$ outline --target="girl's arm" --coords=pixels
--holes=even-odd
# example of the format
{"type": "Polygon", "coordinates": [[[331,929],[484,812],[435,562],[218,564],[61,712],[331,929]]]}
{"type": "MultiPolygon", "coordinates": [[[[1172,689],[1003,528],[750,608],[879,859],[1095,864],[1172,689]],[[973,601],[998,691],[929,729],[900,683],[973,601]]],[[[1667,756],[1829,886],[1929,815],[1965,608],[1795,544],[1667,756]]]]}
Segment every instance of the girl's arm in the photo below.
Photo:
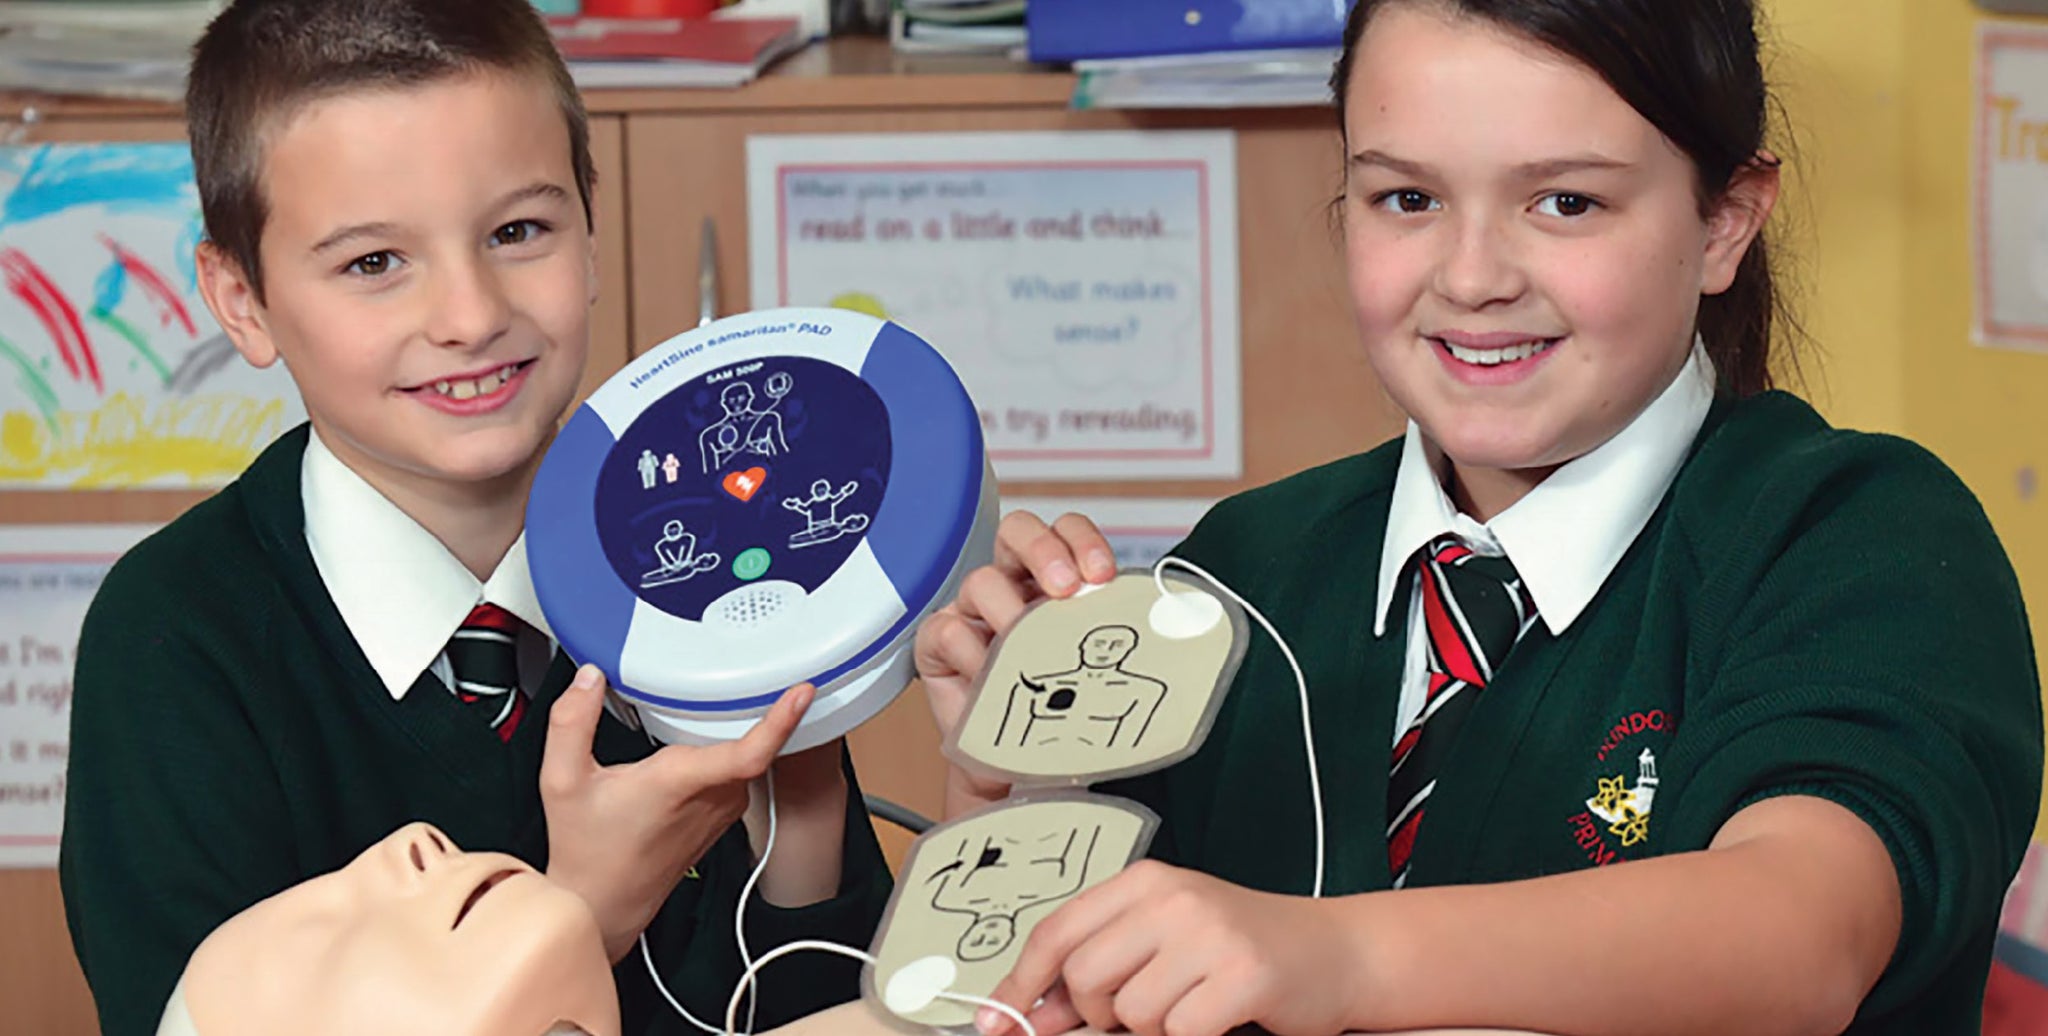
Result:
{"type": "Polygon", "coordinates": [[[1890,855],[1876,834],[1849,810],[1821,798],[1788,795],[1751,805],[1729,820],[1710,849],[1519,882],[1372,893],[1319,901],[1247,890],[1195,872],[1144,863],[1079,897],[1037,927],[997,999],[1020,1007],[1052,994],[1033,1019],[1041,1033],[1064,1031],[1084,1022],[1102,1029],[1220,1035],[1248,1021],[1285,1035],[1459,1025],[1534,1029],[1573,1036],[1668,1034],[1832,1034],[1842,1032],[1890,959],[1900,928],[1901,896],[1890,855]]]}

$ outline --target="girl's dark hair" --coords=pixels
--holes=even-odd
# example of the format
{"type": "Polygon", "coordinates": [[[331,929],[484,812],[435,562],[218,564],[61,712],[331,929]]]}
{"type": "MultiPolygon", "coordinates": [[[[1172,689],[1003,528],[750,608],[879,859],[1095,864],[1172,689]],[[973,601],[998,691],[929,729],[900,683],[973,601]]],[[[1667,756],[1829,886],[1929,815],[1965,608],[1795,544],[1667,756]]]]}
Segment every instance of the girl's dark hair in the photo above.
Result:
{"type": "MultiPolygon", "coordinates": [[[[1703,217],[1723,194],[1737,173],[1756,163],[1776,163],[1764,149],[1772,105],[1761,64],[1753,0],[1355,0],[1345,31],[1343,48],[1331,78],[1340,129],[1345,125],[1346,91],[1365,29],[1378,12],[1394,3],[1423,3],[1452,14],[1483,19],[1574,59],[1600,74],[1611,87],[1694,162],[1703,217]]],[[[1772,273],[1771,251],[1760,233],[1743,259],[1728,291],[1701,299],[1698,326],[1725,390],[1744,397],[1772,387],[1772,330],[1783,300],[1772,273]]]]}

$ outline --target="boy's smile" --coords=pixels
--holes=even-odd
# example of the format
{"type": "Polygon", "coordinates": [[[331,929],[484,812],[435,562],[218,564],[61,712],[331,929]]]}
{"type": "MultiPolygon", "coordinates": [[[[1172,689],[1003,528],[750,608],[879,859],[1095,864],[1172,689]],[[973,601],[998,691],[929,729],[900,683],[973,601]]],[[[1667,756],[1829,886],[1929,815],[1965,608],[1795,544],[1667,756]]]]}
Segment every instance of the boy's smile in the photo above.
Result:
{"type": "Polygon", "coordinates": [[[460,373],[404,389],[425,404],[451,414],[479,414],[488,413],[501,407],[517,393],[534,361],[527,360],[496,365],[484,371],[460,373]]]}
{"type": "Polygon", "coordinates": [[[477,73],[400,88],[362,90],[312,102],[280,118],[268,135],[262,181],[268,212],[261,240],[263,301],[231,284],[215,294],[239,348],[258,365],[282,359],[294,376],[320,438],[352,469],[418,519],[423,501],[450,503],[521,496],[579,381],[587,351],[588,312],[595,296],[595,252],[576,188],[565,119],[549,84],[503,73],[477,73]]]}

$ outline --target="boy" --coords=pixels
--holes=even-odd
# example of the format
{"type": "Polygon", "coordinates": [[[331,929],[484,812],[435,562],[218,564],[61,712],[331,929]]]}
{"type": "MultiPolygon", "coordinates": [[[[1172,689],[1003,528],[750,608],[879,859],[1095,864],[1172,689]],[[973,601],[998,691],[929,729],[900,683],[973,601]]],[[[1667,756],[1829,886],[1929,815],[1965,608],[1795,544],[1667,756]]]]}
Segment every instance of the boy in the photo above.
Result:
{"type": "MultiPolygon", "coordinates": [[[[582,374],[596,283],[587,125],[580,101],[544,25],[525,0],[236,0],[197,46],[186,103],[208,239],[199,252],[202,292],[221,326],[252,364],[285,363],[304,397],[311,425],[284,436],[232,485],[138,547],[111,572],[82,630],[61,877],[73,939],[109,1036],[150,1033],[190,950],[218,923],[277,890],[337,867],[408,820],[430,820],[467,848],[510,850],[589,899],[616,964],[642,934],[669,987],[700,1017],[719,1017],[741,969],[731,921],[764,816],[733,824],[810,698],[793,690],[745,740],[709,749],[661,749],[603,713],[601,677],[572,674],[536,608],[521,536],[527,487],[582,374]]],[[[837,744],[774,762],[782,828],[747,928],[756,952],[800,936],[864,944],[886,900],[888,876],[837,744]]],[[[764,1027],[855,994],[855,968],[823,954],[766,971],[759,1019],[764,1027]]],[[[627,1032],[686,1031],[633,959],[616,968],[627,1032]]]]}

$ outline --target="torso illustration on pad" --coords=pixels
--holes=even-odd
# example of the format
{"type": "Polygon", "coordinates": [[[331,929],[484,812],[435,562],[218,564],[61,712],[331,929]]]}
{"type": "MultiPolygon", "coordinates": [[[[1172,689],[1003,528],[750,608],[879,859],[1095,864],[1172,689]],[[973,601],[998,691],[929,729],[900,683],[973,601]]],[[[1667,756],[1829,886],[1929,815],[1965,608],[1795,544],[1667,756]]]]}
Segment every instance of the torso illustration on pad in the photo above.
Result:
{"type": "Polygon", "coordinates": [[[883,1018],[916,1027],[971,1028],[976,1006],[935,997],[941,990],[986,995],[1012,968],[1032,927],[1064,902],[1111,877],[1142,856],[1157,825],[1157,817],[1142,806],[1124,799],[1073,792],[1049,792],[1035,798],[1028,794],[961,817],[920,837],[906,861],[873,950],[876,961],[863,972],[864,991],[871,1001],[884,1006],[883,1018]]]}
{"type": "Polygon", "coordinates": [[[1127,571],[1110,582],[1065,601],[1041,603],[994,645],[968,712],[946,751],[963,765],[1013,782],[1083,784],[1160,767],[1185,757],[1199,745],[1242,658],[1248,633],[1245,617],[1235,603],[1206,592],[1196,580],[1173,572],[1165,575],[1166,597],[1150,571],[1127,571]]]}
{"type": "Polygon", "coordinates": [[[500,853],[466,853],[430,824],[414,823],[395,831],[340,869],[302,882],[248,908],[219,926],[194,952],[163,1013],[157,1036],[363,1036],[493,1036],[586,1033],[592,1036],[619,1036],[621,1025],[616,991],[597,923],[585,901],[513,857],[500,853]]]}

